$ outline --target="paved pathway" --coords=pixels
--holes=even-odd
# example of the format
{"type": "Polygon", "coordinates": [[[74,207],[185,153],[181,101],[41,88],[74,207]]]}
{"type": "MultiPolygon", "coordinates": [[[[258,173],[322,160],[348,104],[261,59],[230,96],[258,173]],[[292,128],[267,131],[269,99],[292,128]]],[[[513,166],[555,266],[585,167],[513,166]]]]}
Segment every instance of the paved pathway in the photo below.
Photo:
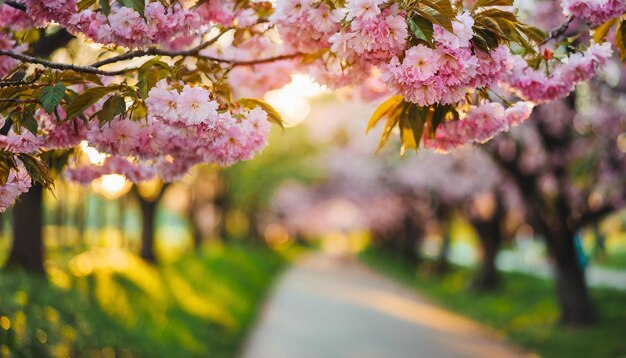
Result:
{"type": "Polygon", "coordinates": [[[260,320],[243,352],[245,358],[326,358],[343,357],[347,358],[455,357],[521,357],[525,355],[483,326],[439,308],[408,289],[370,270],[358,263],[338,261],[320,254],[313,254],[297,264],[283,276],[266,306],[260,320]]]}

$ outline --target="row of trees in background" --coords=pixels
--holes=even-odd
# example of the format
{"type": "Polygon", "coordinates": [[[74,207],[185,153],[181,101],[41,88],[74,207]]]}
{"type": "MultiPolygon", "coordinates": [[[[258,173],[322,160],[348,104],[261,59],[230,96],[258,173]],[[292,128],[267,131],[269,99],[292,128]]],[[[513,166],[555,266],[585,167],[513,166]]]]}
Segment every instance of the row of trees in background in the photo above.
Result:
{"type": "MultiPolygon", "coordinates": [[[[24,269],[31,272],[44,273],[45,252],[44,248],[45,208],[44,202],[45,192],[42,186],[36,185],[18,201],[14,207],[2,216],[9,216],[11,232],[6,232],[8,228],[4,227],[6,237],[11,237],[11,247],[4,267],[13,269],[24,269]]],[[[199,168],[192,179],[178,185],[186,187],[186,213],[182,213],[188,219],[193,249],[201,249],[205,237],[227,237],[223,223],[228,209],[228,193],[223,176],[218,168],[199,168]],[[207,227],[201,223],[202,219],[197,213],[208,207],[218,215],[210,221],[213,226],[207,227]],[[211,190],[197,188],[209,184],[211,190]]],[[[115,226],[122,231],[128,212],[127,207],[130,201],[135,201],[140,212],[140,248],[138,253],[146,262],[157,263],[155,245],[156,231],[158,226],[157,213],[163,197],[171,184],[153,181],[145,184],[135,184],[120,198],[111,198],[118,203],[118,219],[115,226]]],[[[62,192],[55,200],[59,205],[51,206],[49,215],[53,217],[48,223],[58,227],[71,226],[77,228],[80,237],[84,237],[88,219],[86,215],[88,195],[82,195],[81,202],[76,203],[72,210],[75,214],[71,225],[60,217],[54,218],[60,214],[60,206],[69,205],[62,192]]],[[[73,190],[85,193],[85,189],[75,188],[73,190]]],[[[65,231],[60,231],[57,236],[64,235],[65,231]]],[[[91,196],[95,198],[98,194],[92,193],[91,196]]],[[[99,223],[90,223],[97,227],[99,223]]],[[[102,198],[98,200],[110,200],[102,198]]],[[[64,184],[59,182],[59,186],[64,184]]]]}
{"type": "MultiPolygon", "coordinates": [[[[579,88],[576,94],[565,99],[539,107],[527,123],[485,145],[444,155],[422,150],[399,161],[386,155],[370,156],[377,143],[344,139],[350,127],[339,129],[334,138],[341,146],[324,157],[328,180],[311,190],[292,185],[284,187],[275,200],[276,209],[283,214],[285,225],[295,233],[317,235],[309,220],[318,216],[333,202],[344,200],[350,203],[366,221],[341,222],[329,220],[317,225],[325,229],[350,230],[365,227],[372,231],[375,242],[419,263],[419,248],[426,232],[435,226],[442,239],[440,258],[445,258],[450,236],[446,231],[453,215],[460,215],[476,230],[483,258],[473,287],[487,290],[497,288],[500,281],[496,267],[496,257],[501,244],[510,240],[521,227],[532,227],[533,232],[545,241],[555,274],[557,299],[561,308],[561,322],[567,325],[582,325],[594,323],[598,317],[587,287],[580,255],[576,247],[575,237],[582,229],[597,227],[600,220],[624,207],[626,196],[623,174],[626,170],[626,120],[623,91],[625,83],[623,76],[618,81],[608,72],[609,82],[600,79],[579,88]]],[[[437,268],[446,268],[445,261],[440,259],[437,268]]]]}
{"type": "MultiPolygon", "coordinates": [[[[307,165],[306,158],[315,154],[314,145],[303,138],[303,128],[293,128],[290,137],[277,133],[281,138],[262,156],[253,161],[239,164],[226,169],[215,166],[200,166],[184,179],[173,184],[155,180],[141,184],[132,184],[129,190],[124,190],[123,197],[113,197],[119,207],[117,222],[113,224],[122,230],[129,201],[134,201],[140,212],[141,233],[138,254],[148,262],[156,264],[158,260],[155,250],[156,231],[158,226],[157,213],[168,190],[175,189],[174,195],[184,203],[177,213],[187,220],[193,248],[199,250],[207,240],[244,239],[255,242],[263,241],[263,229],[267,224],[269,217],[264,217],[268,203],[277,187],[287,178],[309,181],[319,175],[316,169],[307,165]]],[[[11,230],[12,244],[5,266],[9,268],[19,268],[43,274],[45,261],[44,242],[45,191],[41,185],[37,185],[23,196],[11,209],[2,215],[11,217],[11,230]]],[[[88,223],[87,204],[89,187],[78,190],[81,194],[72,209],[64,209],[68,204],[63,182],[57,182],[60,192],[54,199],[56,205],[51,205],[54,216],[58,214],[67,216],[69,210],[73,212],[72,225],[79,228],[79,236],[83,237],[88,223]]],[[[49,218],[49,223],[59,226],[67,225],[63,218],[55,219],[49,218]]],[[[102,215],[96,213],[96,220],[102,215]]]]}

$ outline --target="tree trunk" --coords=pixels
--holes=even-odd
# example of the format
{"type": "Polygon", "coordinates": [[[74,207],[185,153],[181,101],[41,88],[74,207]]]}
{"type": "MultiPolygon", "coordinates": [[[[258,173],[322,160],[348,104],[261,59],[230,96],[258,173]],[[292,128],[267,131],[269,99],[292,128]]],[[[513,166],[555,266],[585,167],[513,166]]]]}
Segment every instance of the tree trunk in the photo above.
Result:
{"type": "Polygon", "coordinates": [[[7,268],[18,268],[37,273],[45,273],[44,267],[43,226],[43,192],[44,188],[41,184],[35,183],[28,192],[22,195],[13,207],[13,244],[6,265],[7,268]]]}
{"type": "Polygon", "coordinates": [[[573,233],[567,231],[561,236],[555,236],[548,238],[548,245],[555,264],[557,298],[561,309],[561,315],[560,322],[565,325],[570,326],[585,326],[594,323],[597,319],[596,312],[586,284],[584,271],[578,260],[573,237],[573,233]]]}
{"type": "Polygon", "coordinates": [[[200,251],[203,245],[204,237],[202,231],[195,222],[196,220],[194,216],[192,215],[191,217],[190,215],[191,227],[193,241],[193,245],[194,251],[200,251]]]}
{"type": "Polygon", "coordinates": [[[596,220],[593,225],[594,243],[595,243],[593,253],[594,257],[602,260],[606,259],[607,255],[606,242],[606,235],[599,230],[599,224],[596,220]]]}
{"type": "MultiPolygon", "coordinates": [[[[216,230],[216,234],[219,240],[226,241],[229,235],[226,224],[226,218],[228,213],[230,209],[230,201],[228,195],[228,190],[224,181],[222,191],[218,193],[214,199],[214,204],[216,209],[219,213],[219,220],[217,224],[216,230]]],[[[222,178],[221,180],[226,180],[222,178]]]]}
{"type": "Polygon", "coordinates": [[[155,227],[155,216],[158,204],[163,196],[170,183],[163,183],[155,197],[149,199],[142,197],[139,190],[135,184],[131,189],[139,201],[142,215],[142,224],[141,243],[140,256],[148,263],[157,264],[157,259],[154,251],[155,227]]]}
{"type": "Polygon", "coordinates": [[[447,228],[443,234],[441,245],[438,252],[434,267],[434,275],[441,276],[447,273],[450,269],[450,264],[448,259],[449,251],[451,243],[451,236],[447,228]]]}
{"type": "Polygon", "coordinates": [[[138,195],[141,209],[142,219],[141,244],[140,255],[144,260],[150,263],[156,264],[157,262],[156,256],[154,250],[155,216],[158,201],[149,201],[142,198],[138,195]]]}
{"type": "Polygon", "coordinates": [[[474,281],[474,288],[483,291],[495,290],[500,284],[500,278],[496,266],[496,259],[502,240],[501,233],[494,230],[490,233],[479,233],[479,240],[481,245],[482,255],[480,269],[474,281]]]}
{"type": "Polygon", "coordinates": [[[419,226],[412,215],[407,214],[403,221],[403,229],[397,240],[397,244],[396,249],[399,256],[413,263],[419,263],[420,259],[420,256],[418,252],[418,246],[421,240],[422,233],[419,226]]]}

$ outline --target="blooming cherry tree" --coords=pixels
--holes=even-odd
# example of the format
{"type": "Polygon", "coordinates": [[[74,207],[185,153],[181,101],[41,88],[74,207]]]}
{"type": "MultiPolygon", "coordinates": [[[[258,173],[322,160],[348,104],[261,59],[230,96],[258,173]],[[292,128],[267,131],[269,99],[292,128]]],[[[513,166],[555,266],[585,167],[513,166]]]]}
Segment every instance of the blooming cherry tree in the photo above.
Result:
{"type": "Polygon", "coordinates": [[[6,0],[0,7],[0,113],[3,125],[0,134],[0,184],[3,192],[2,211],[35,181],[46,186],[52,184],[51,165],[71,180],[87,183],[104,174],[118,173],[137,183],[157,176],[167,181],[175,180],[199,163],[216,163],[223,166],[251,158],[265,147],[270,122],[282,124],[279,114],[262,100],[241,95],[259,96],[288,82],[292,71],[306,72],[331,88],[378,85],[370,94],[387,92],[379,88],[383,84],[392,95],[373,115],[369,128],[386,118],[381,144],[399,127],[404,150],[422,146],[447,152],[466,143],[483,142],[527,119],[534,105],[566,96],[576,84],[588,79],[611,57],[612,47],[605,41],[613,31],[617,48],[623,50],[623,0],[562,0],[563,12],[570,17],[565,23],[547,34],[520,21],[510,0],[479,0],[466,4],[444,0],[289,0],[273,2],[242,0],[176,1],[108,0],[6,0]],[[73,42],[91,48],[98,60],[85,62],[82,58],[48,59],[36,49],[56,33],[67,34],[73,42]],[[587,23],[593,34],[593,40],[574,42],[561,37],[575,17],[587,23]],[[97,164],[87,161],[80,148],[88,147],[104,153],[106,158],[97,164]]]}

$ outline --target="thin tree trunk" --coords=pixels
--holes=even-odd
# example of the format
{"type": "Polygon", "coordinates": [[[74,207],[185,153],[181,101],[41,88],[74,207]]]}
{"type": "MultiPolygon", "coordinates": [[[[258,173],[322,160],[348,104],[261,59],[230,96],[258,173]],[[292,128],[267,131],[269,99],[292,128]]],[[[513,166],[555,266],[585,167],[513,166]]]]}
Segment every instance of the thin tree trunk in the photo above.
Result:
{"type": "Polygon", "coordinates": [[[142,224],[141,243],[140,256],[148,263],[157,264],[157,258],[154,250],[155,232],[155,216],[158,204],[170,183],[163,183],[157,195],[151,201],[141,196],[136,186],[133,186],[132,190],[139,202],[142,216],[142,224]]]}
{"type": "Polygon", "coordinates": [[[474,288],[483,291],[493,290],[499,287],[500,283],[500,277],[496,267],[496,258],[502,242],[502,236],[499,230],[488,230],[488,232],[479,233],[479,237],[482,253],[480,268],[478,274],[475,278],[473,284],[474,288]]]}
{"type": "Polygon", "coordinates": [[[445,231],[442,237],[442,241],[435,263],[434,271],[435,275],[440,276],[446,274],[450,269],[450,264],[448,259],[449,251],[451,244],[451,236],[449,230],[445,230],[445,231]]]}
{"type": "Polygon", "coordinates": [[[562,235],[548,238],[548,246],[555,263],[556,283],[557,296],[561,312],[560,322],[565,325],[572,326],[584,326],[592,324],[597,321],[597,315],[586,283],[584,271],[579,262],[572,233],[564,230],[562,235]]]}
{"type": "Polygon", "coordinates": [[[594,257],[600,259],[606,259],[607,255],[606,242],[606,235],[600,231],[598,222],[596,222],[592,225],[594,237],[594,244],[595,242],[593,253],[594,257]]]}
{"type": "Polygon", "coordinates": [[[146,261],[150,263],[157,263],[156,256],[154,250],[155,212],[156,214],[157,201],[153,202],[143,199],[138,194],[141,209],[142,219],[141,243],[140,256],[146,261]]]}
{"type": "Polygon", "coordinates": [[[192,201],[191,208],[188,215],[190,223],[190,227],[192,235],[193,243],[193,249],[197,252],[201,250],[203,245],[204,239],[203,231],[199,226],[197,222],[197,204],[192,201]]]}
{"type": "Polygon", "coordinates": [[[20,268],[28,271],[44,274],[44,266],[43,227],[43,192],[44,188],[41,184],[35,183],[28,192],[22,195],[13,208],[13,244],[6,265],[7,268],[20,268]]]}
{"type": "MultiPolygon", "coordinates": [[[[229,235],[227,231],[226,220],[227,215],[230,209],[230,201],[228,195],[228,190],[224,183],[223,191],[216,196],[214,200],[214,204],[219,213],[219,221],[216,228],[216,233],[219,239],[223,241],[226,241],[229,235]]],[[[226,180],[222,178],[221,180],[226,180]]]]}
{"type": "Polygon", "coordinates": [[[419,225],[415,222],[415,218],[410,213],[406,213],[402,223],[402,228],[399,233],[399,234],[395,240],[395,251],[398,256],[412,263],[419,263],[420,259],[420,256],[418,252],[418,246],[421,240],[422,233],[419,225]]]}

